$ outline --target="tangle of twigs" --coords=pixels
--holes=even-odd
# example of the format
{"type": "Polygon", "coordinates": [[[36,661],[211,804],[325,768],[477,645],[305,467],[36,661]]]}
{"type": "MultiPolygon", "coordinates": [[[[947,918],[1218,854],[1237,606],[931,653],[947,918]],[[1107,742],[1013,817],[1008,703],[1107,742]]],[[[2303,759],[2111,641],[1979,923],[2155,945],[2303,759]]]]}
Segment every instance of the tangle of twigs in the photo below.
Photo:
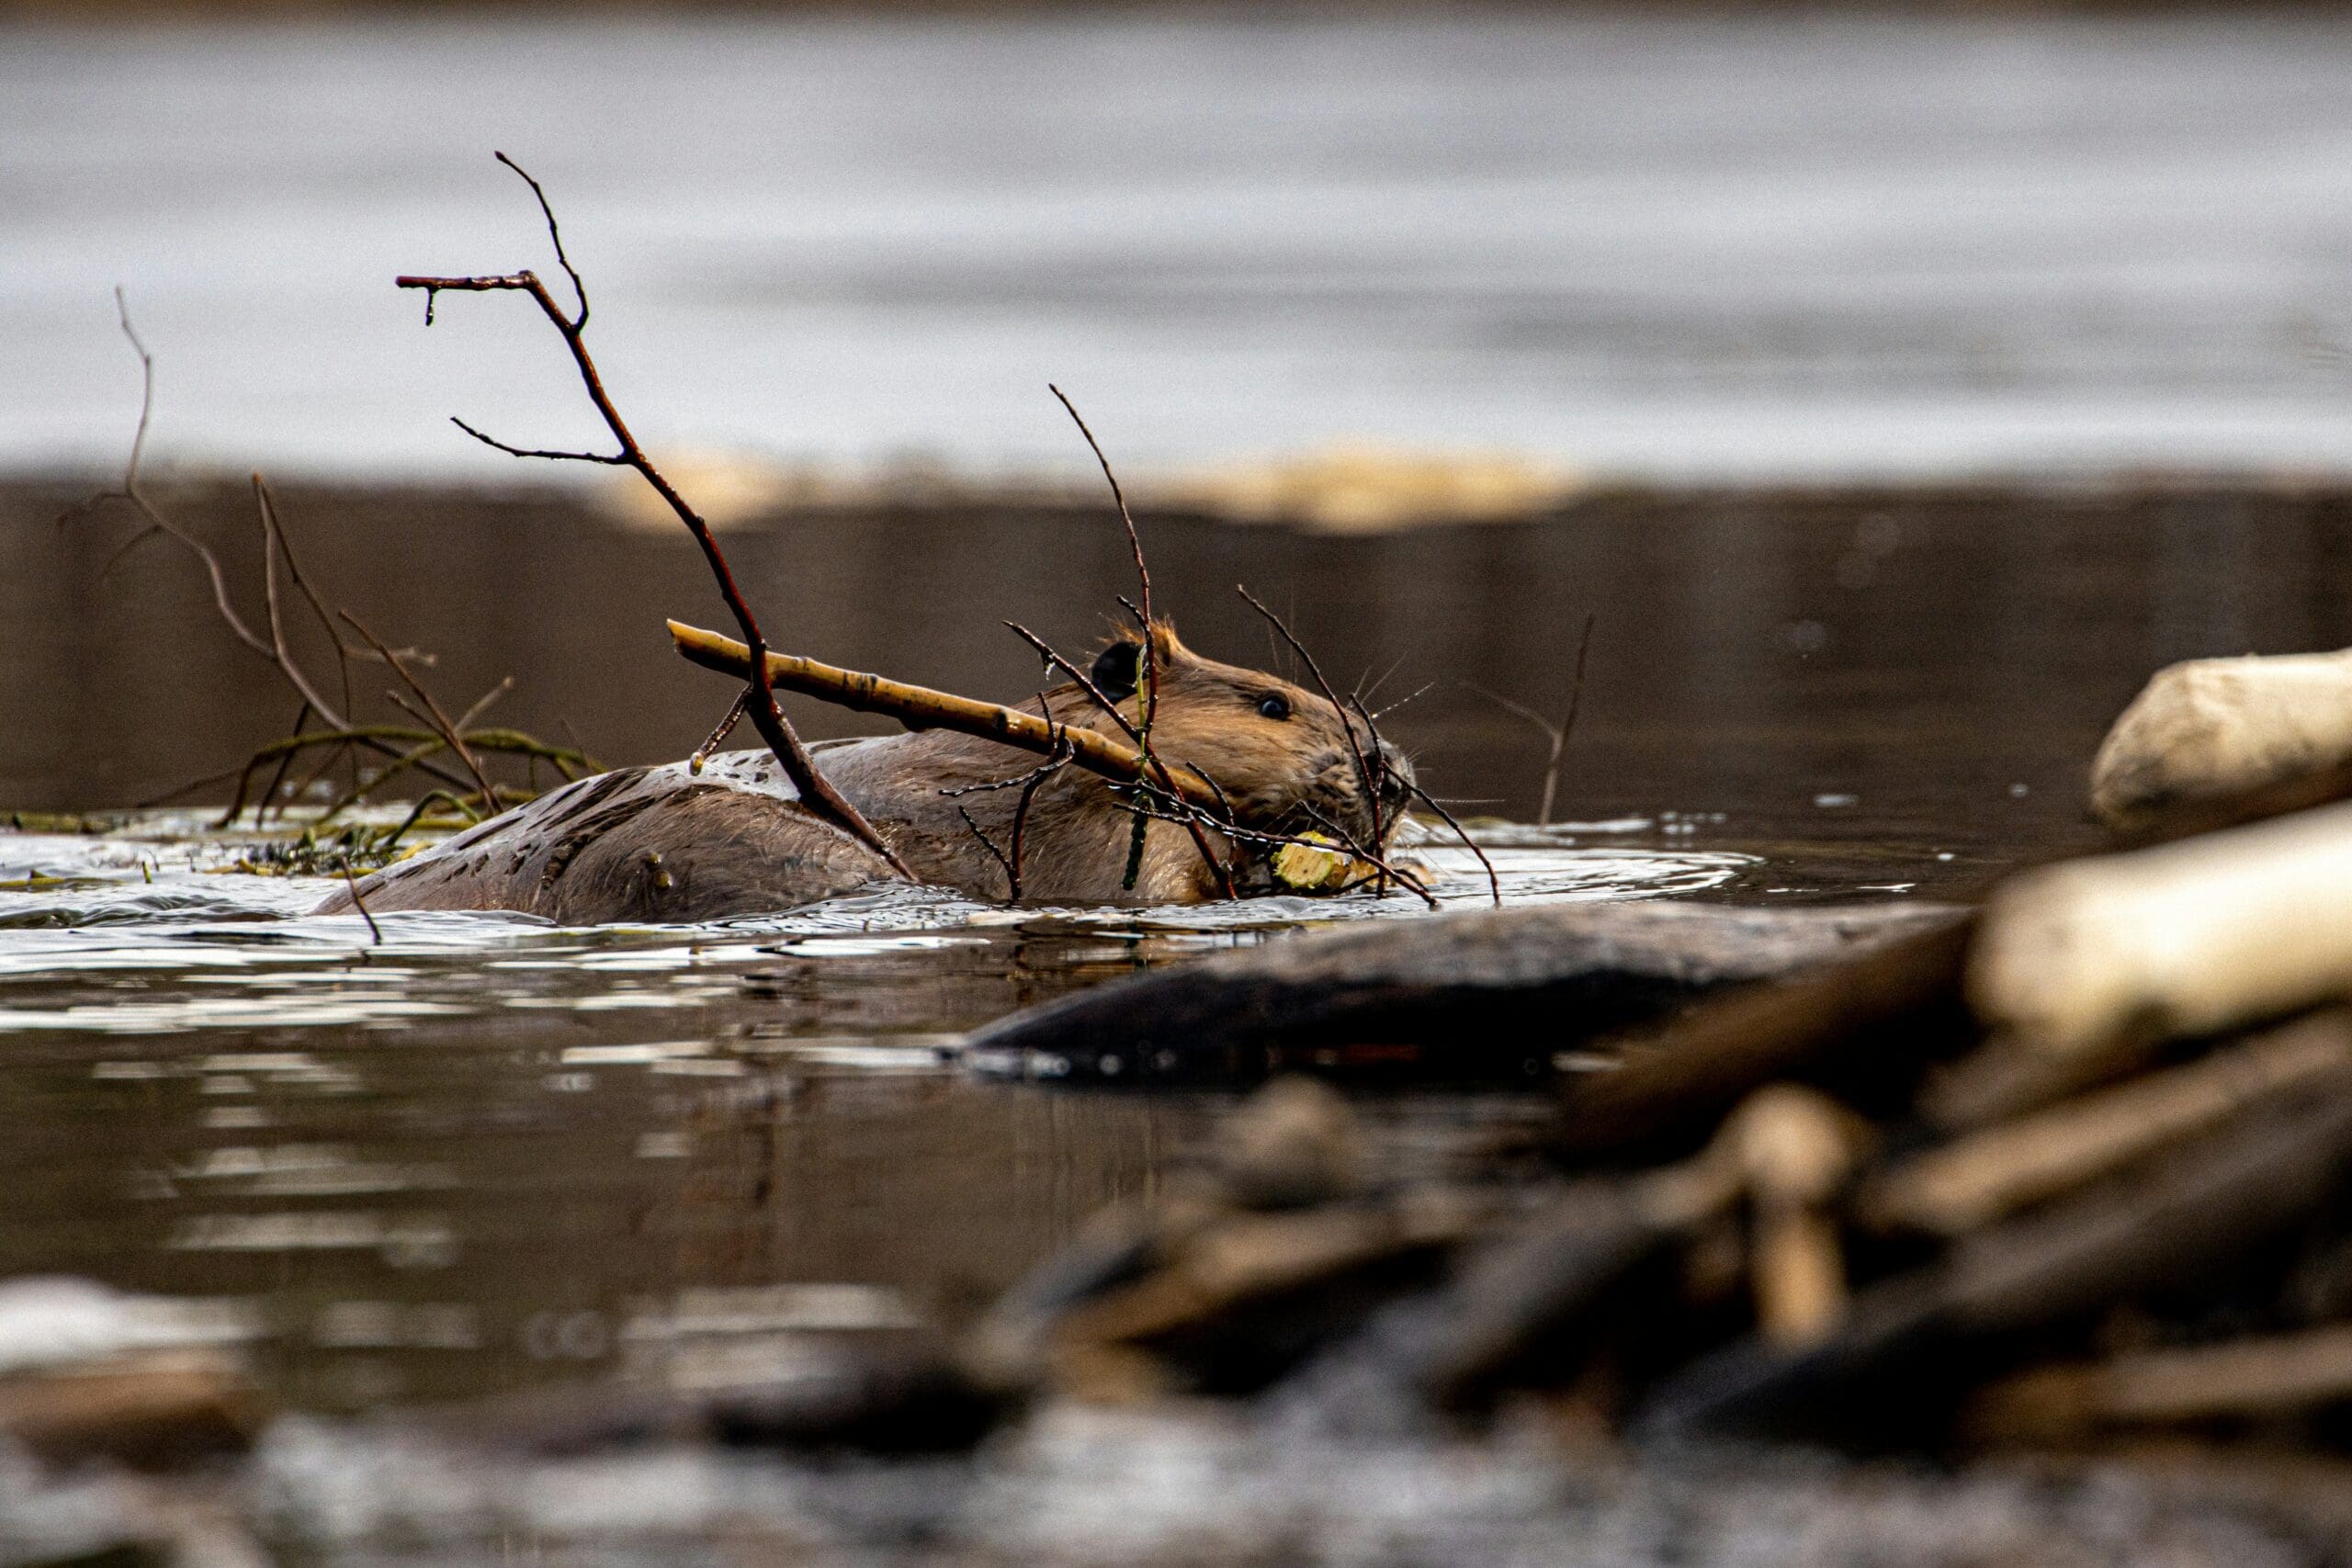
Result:
{"type": "MultiPolygon", "coordinates": [[[[256,807],[258,823],[273,805],[304,797],[340,761],[351,762],[351,784],[316,820],[322,825],[412,770],[472,796],[489,810],[536,793],[493,784],[471,754],[476,747],[522,758],[533,776],[543,761],[567,778],[596,767],[582,752],[555,748],[516,730],[477,731],[471,727],[488,705],[512,687],[512,678],[501,682],[453,723],[408,667],[433,660],[414,649],[395,649],[369,637],[368,647],[346,641],[336,623],[358,624],[329,602],[304,568],[284,519],[284,508],[266,479],[256,472],[250,480],[260,535],[264,616],[260,630],[238,609],[220,554],[164,509],[144,486],[143,464],[154,411],[155,357],[133,325],[122,290],[116,289],[119,326],[141,364],[141,395],[139,415],[122,479],[60,517],[61,525],[111,502],[129,505],[141,524],[109,557],[99,575],[103,578],[147,539],[163,537],[181,546],[204,570],[217,615],[235,640],[269,664],[300,701],[288,738],[256,750],[243,765],[179,786],[143,805],[158,805],[235,778],[235,794],[220,824],[228,827],[244,808],[258,769],[276,763],[256,807]],[[360,722],[356,716],[351,665],[355,660],[380,661],[394,671],[432,717],[397,695],[393,700],[425,723],[424,730],[360,722]],[[334,657],[339,694],[334,697],[292,651],[280,573],[306,606],[334,657]],[[320,753],[318,764],[289,788],[285,787],[295,760],[308,752],[320,753]],[[466,765],[462,775],[430,761],[442,750],[454,751],[466,765]],[[389,765],[364,776],[358,761],[363,753],[388,758],[389,765]],[[327,728],[305,731],[314,715],[327,728]]],[[[369,849],[385,851],[405,827],[369,849]]]]}

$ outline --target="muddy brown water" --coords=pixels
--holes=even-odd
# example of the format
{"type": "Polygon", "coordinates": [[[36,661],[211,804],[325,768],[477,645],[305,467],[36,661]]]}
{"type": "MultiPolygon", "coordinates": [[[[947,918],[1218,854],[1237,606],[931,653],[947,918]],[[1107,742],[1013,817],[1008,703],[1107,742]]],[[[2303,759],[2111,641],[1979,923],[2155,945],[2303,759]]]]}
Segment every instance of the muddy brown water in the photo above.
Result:
{"type": "MultiPolygon", "coordinates": [[[[732,926],[579,932],[495,916],[391,915],[380,948],[354,922],[300,917],[325,885],[221,873],[229,852],[189,811],[133,818],[110,834],[0,833],[0,1277],[63,1272],[169,1296],[229,1299],[272,1387],[295,1407],[334,1414],[437,1400],[628,1366],[722,1321],[752,1337],[967,1314],[1107,1203],[1144,1197],[1194,1154],[1226,1096],[1065,1092],[967,1081],[937,1049],[960,1029],[1073,987],[1321,919],[1415,918],[1407,900],[1268,904],[1236,913],[1003,912],[924,891],[876,895],[732,926]]],[[[1236,581],[1280,605],[1340,680],[1386,673],[1382,701],[1434,684],[1386,721],[1432,788],[1476,814],[1526,824],[1541,787],[1543,739],[1472,688],[1564,711],[1584,616],[1598,620],[1554,833],[1490,829],[1510,898],[1676,896],[1760,902],[1954,895],[2007,864],[2095,843],[2080,810],[2082,770],[2104,724],[2155,665],[2189,655],[2335,647],[2351,640],[2352,497],[2316,490],[1607,494],[1523,522],[1352,536],[1147,514],[1158,599],[1204,651],[1250,661],[1267,651],[1236,581]]],[[[666,652],[660,617],[718,618],[689,546],[616,521],[581,492],[291,490],[287,509],[320,582],[385,634],[436,650],[435,684],[459,700],[512,673],[500,717],[626,761],[675,757],[702,737],[727,692],[666,652]]],[[[130,525],[118,515],[52,526],[78,481],[0,490],[0,811],[126,808],[282,733],[295,705],[218,626],[191,563],[152,542],[101,576],[130,525]]],[[[1126,583],[1124,539],[1092,503],[939,498],[761,520],[727,542],[779,641],[831,660],[997,698],[1034,690],[1035,670],[1001,619],[1081,645],[1126,583]]],[[[1541,1113],[1525,1097],[1406,1092],[1366,1101],[1385,1161],[1401,1174],[1477,1169],[1486,1144],[1541,1113]]],[[[252,524],[237,487],[196,487],[173,501],[243,562],[252,524]]],[[[797,705],[812,735],[862,728],[797,705]]],[[[1451,899],[1483,897],[1457,854],[1451,899]]]]}

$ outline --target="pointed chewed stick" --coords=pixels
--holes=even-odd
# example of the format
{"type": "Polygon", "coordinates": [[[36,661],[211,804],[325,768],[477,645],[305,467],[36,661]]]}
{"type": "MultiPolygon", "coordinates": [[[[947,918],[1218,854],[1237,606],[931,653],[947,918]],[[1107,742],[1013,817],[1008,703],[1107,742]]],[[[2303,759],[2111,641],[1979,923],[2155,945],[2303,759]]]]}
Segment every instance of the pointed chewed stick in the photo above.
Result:
{"type": "MultiPolygon", "coordinates": [[[[768,679],[774,688],[803,694],[854,711],[885,715],[912,728],[940,728],[960,732],[1042,756],[1055,755],[1057,740],[1067,743],[1075,764],[1115,783],[1133,784],[1143,773],[1147,762],[1140,750],[1126,740],[1072,724],[1048,721],[1038,715],[829,665],[809,659],[770,651],[766,662],[768,679]]],[[[673,620],[667,623],[677,651],[693,663],[748,680],[750,669],[744,643],[673,620]]],[[[1155,757],[1150,765],[1154,777],[1164,772],[1168,783],[1192,805],[1221,816],[1227,808],[1215,784],[1196,771],[1155,757]]]]}

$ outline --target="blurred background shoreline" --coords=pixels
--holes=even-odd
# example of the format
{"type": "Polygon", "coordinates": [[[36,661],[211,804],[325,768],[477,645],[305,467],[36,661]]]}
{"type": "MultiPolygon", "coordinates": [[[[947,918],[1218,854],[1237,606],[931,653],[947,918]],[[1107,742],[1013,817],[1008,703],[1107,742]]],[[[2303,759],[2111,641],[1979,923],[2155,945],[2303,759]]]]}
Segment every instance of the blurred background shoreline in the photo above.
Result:
{"type": "Polygon", "coordinates": [[[1538,485],[1869,483],[2167,475],[2352,476],[2352,14],[2331,10],[1701,12],[1664,6],[1606,11],[1451,8],[1280,12],[359,11],[114,26],[127,12],[0,28],[0,472],[118,466],[138,403],[138,368],[114,321],[117,283],[159,361],[154,457],[195,468],[370,482],[562,482],[472,446],[445,423],[453,412],[525,444],[570,445],[593,432],[545,324],[506,300],[447,300],[432,332],[393,273],[550,265],[536,209],[490,151],[503,147],[548,182],[599,309],[592,338],[628,414],[654,448],[860,482],[914,471],[979,485],[1084,479],[1090,464],[1044,384],[1070,389],[1127,472],[1188,478],[1340,452],[1520,469],[1538,485]]]}

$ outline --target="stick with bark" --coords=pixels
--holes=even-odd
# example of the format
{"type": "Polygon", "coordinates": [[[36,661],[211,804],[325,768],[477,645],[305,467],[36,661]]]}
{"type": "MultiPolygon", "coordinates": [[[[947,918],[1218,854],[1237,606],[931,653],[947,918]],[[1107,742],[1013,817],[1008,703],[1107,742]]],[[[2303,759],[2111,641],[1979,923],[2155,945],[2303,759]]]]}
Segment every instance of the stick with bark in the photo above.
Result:
{"type": "MultiPolygon", "coordinates": [[[[832,666],[801,657],[770,651],[765,670],[770,684],[860,712],[889,716],[911,728],[946,728],[1049,758],[1059,741],[1069,747],[1074,764],[1118,784],[1132,785],[1144,776],[1145,760],[1140,749],[1119,738],[1011,708],[832,666]]],[[[720,672],[747,677],[751,668],[745,645],[722,635],[673,621],[667,623],[677,651],[690,661],[720,672]]],[[[1195,770],[1154,757],[1150,775],[1192,806],[1213,814],[1220,808],[1216,785],[1195,770]]]]}

